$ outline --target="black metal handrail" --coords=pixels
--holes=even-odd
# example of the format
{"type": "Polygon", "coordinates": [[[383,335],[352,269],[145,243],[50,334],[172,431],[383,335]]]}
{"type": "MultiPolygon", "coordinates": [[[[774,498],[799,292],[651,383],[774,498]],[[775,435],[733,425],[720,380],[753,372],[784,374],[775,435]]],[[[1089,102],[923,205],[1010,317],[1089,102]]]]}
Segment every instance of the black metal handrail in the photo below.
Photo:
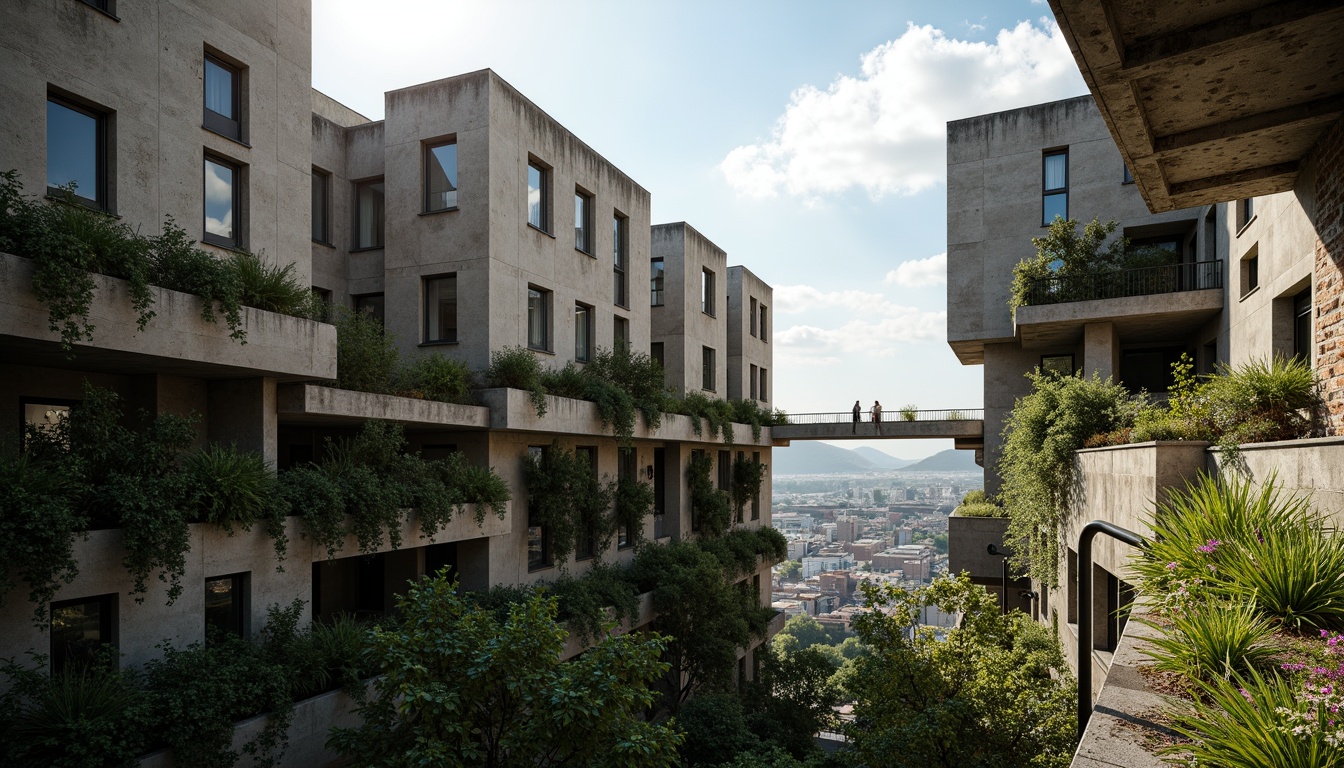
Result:
{"type": "Polygon", "coordinates": [[[1222,288],[1223,260],[1212,260],[1118,270],[1100,270],[1091,273],[1039,278],[1032,281],[1028,287],[1025,305],[1034,306],[1061,303],[1170,293],[1197,290],[1222,288]]]}
{"type": "Polygon", "coordinates": [[[1078,546],[1077,640],[1077,679],[1078,683],[1077,722],[1078,737],[1082,739],[1093,709],[1091,700],[1093,635],[1092,614],[1093,610],[1092,545],[1094,538],[1099,534],[1104,534],[1135,547],[1141,547],[1144,541],[1140,535],[1106,521],[1094,520],[1084,526],[1080,534],[1078,546]]]}
{"type": "MultiPolygon", "coordinates": [[[[945,421],[965,421],[984,420],[983,409],[902,410],[896,409],[882,412],[882,423],[945,421]]],[[[853,419],[852,411],[821,413],[787,413],[787,425],[834,424],[850,424],[853,419]]],[[[861,413],[860,423],[871,423],[870,412],[865,408],[861,413]]]]}

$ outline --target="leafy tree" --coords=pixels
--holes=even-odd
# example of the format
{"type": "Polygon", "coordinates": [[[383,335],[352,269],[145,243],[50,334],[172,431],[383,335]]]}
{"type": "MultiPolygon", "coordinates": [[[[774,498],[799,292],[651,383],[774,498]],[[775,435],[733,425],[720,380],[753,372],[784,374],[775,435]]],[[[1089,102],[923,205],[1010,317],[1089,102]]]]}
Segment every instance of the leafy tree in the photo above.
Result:
{"type": "Polygon", "coordinates": [[[752,730],[761,740],[784,748],[795,757],[802,758],[818,751],[812,736],[819,731],[835,727],[838,722],[833,707],[841,702],[840,690],[830,681],[838,666],[824,650],[835,650],[830,646],[820,645],[815,647],[791,653],[781,653],[764,646],[757,651],[761,666],[758,676],[746,689],[747,723],[752,730]]]}
{"type": "Polygon", "coordinates": [[[629,635],[606,638],[575,660],[559,662],[567,632],[556,620],[556,599],[535,595],[510,607],[504,620],[456,595],[456,586],[441,573],[412,585],[398,603],[401,619],[397,626],[372,632],[372,655],[384,675],[374,683],[376,694],[358,708],[364,724],[356,728],[335,729],[329,743],[359,766],[486,766],[501,768],[574,765],[656,767],[673,766],[682,736],[666,725],[644,721],[642,713],[656,698],[646,684],[667,672],[668,665],[657,659],[666,641],[629,635]]]}
{"type": "Polygon", "coordinates": [[[891,585],[862,587],[870,609],[854,619],[854,627],[871,652],[858,658],[848,686],[855,698],[855,720],[847,726],[852,750],[859,764],[909,768],[933,766],[952,768],[1067,767],[1075,744],[1074,685],[1055,636],[1020,612],[1001,616],[994,597],[964,576],[940,580],[914,593],[891,585]],[[959,627],[944,631],[915,625],[918,610],[929,605],[965,616],[959,627]]]}
{"type": "Polygon", "coordinates": [[[802,565],[800,560],[790,560],[782,564],[780,572],[781,576],[785,579],[798,579],[801,575],[802,565]]]}
{"type": "Polygon", "coordinates": [[[830,644],[831,639],[825,628],[814,618],[806,614],[800,614],[789,618],[782,629],[775,635],[774,642],[777,649],[793,651],[801,651],[818,644],[825,645],[830,644]]]}
{"type": "Polygon", "coordinates": [[[748,646],[752,639],[763,637],[773,611],[768,607],[759,607],[750,591],[732,581],[740,575],[740,568],[730,566],[706,548],[689,542],[649,546],[640,552],[632,567],[631,576],[641,591],[653,591],[653,606],[658,615],[656,628],[667,635],[664,659],[671,665],[669,705],[674,711],[695,691],[727,691],[732,686],[738,650],[748,646]]]}
{"type": "Polygon", "coordinates": [[[742,700],[736,694],[721,692],[699,695],[687,702],[678,715],[678,724],[686,730],[686,739],[681,750],[682,763],[687,768],[719,765],[739,754],[751,754],[762,750],[761,743],[748,727],[742,700]]]}

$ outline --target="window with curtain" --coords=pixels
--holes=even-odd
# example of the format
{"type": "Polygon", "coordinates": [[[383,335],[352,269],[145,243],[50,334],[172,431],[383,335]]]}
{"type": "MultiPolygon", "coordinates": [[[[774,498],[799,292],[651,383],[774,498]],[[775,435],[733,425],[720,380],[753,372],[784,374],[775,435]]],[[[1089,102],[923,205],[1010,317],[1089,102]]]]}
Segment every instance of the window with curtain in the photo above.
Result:
{"type": "Polygon", "coordinates": [[[382,179],[359,183],[356,189],[356,248],[377,248],[384,246],[385,194],[385,186],[382,179]]]}
{"type": "Polygon", "coordinates": [[[1049,152],[1043,156],[1043,187],[1042,226],[1047,226],[1057,218],[1068,219],[1068,155],[1067,150],[1049,152]]]}

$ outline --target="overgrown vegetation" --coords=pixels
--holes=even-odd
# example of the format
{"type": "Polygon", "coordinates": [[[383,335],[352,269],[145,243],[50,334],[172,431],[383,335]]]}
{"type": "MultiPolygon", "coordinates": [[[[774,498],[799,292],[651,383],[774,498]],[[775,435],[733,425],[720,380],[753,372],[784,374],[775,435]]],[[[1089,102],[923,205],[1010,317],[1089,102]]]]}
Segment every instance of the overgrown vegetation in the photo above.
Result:
{"type": "Polygon", "coordinates": [[[1160,669],[1178,673],[1191,698],[1174,700],[1169,709],[1174,729],[1191,741],[1166,750],[1175,759],[1193,758],[1201,764],[1239,766],[1298,766],[1335,765],[1344,758],[1344,726],[1336,714],[1344,699],[1335,689],[1344,671],[1344,548],[1344,540],[1328,518],[1310,507],[1304,498],[1280,492],[1273,477],[1256,489],[1250,481],[1230,474],[1219,481],[1205,475],[1159,504],[1150,521],[1153,533],[1136,568],[1144,591],[1154,597],[1158,625],[1166,632],[1150,653],[1160,669]]]}
{"type": "Polygon", "coordinates": [[[728,531],[732,524],[729,494],[716,487],[713,478],[714,460],[708,451],[693,451],[687,466],[686,474],[690,492],[690,504],[692,519],[692,528],[708,538],[718,537],[728,531]]]}
{"type": "Polygon", "coordinates": [[[541,363],[533,352],[525,347],[515,346],[492,351],[490,365],[484,375],[487,387],[498,387],[518,389],[529,392],[531,401],[539,418],[546,414],[546,391],[541,363]]]}
{"type": "Polygon", "coordinates": [[[739,454],[733,461],[731,472],[731,483],[730,494],[737,522],[742,522],[745,506],[755,500],[759,499],[761,488],[765,474],[765,466],[760,462],[739,454]]]}
{"type": "Polygon", "coordinates": [[[400,547],[403,518],[411,509],[418,513],[421,533],[428,538],[472,505],[479,525],[488,510],[503,518],[510,495],[505,481],[488,468],[474,467],[458,454],[442,460],[428,460],[409,452],[400,426],[369,420],[355,437],[328,442],[321,463],[289,469],[279,475],[280,495],[303,521],[305,532],[332,558],[344,545],[347,535],[353,535],[362,554],[377,552],[385,540],[394,548],[400,547]]]}
{"type": "Polygon", "coordinates": [[[667,664],[658,659],[664,643],[657,635],[606,637],[574,660],[559,661],[567,631],[556,622],[557,600],[535,594],[511,607],[503,620],[456,595],[456,587],[441,574],[414,584],[398,602],[400,621],[392,630],[374,630],[372,656],[382,674],[374,684],[377,694],[360,706],[362,727],[335,730],[330,744],[360,765],[399,765],[443,762],[446,758],[468,765],[615,765],[660,768],[674,766],[681,737],[671,726],[644,720],[643,713],[656,699],[649,684],[667,672],[667,664]]]}
{"type": "Polygon", "coordinates": [[[169,218],[158,236],[142,236],[117,218],[79,203],[71,190],[64,190],[51,201],[24,195],[17,171],[0,172],[0,250],[34,260],[33,290],[48,309],[49,328],[60,335],[62,347],[69,353],[75,344],[92,342],[95,328],[88,318],[96,285],[94,273],[127,280],[131,304],[141,331],[155,317],[153,285],[202,297],[202,319],[215,323],[221,315],[233,339],[245,344],[246,332],[242,326],[242,307],[247,306],[302,317],[314,317],[315,310],[309,290],[295,279],[293,265],[273,266],[254,254],[238,251],[222,257],[198,248],[194,240],[169,218]]]}
{"type": "Polygon", "coordinates": [[[1179,259],[1172,251],[1150,246],[1132,246],[1126,238],[1116,238],[1107,243],[1117,227],[1115,220],[1104,223],[1095,218],[1079,231],[1077,221],[1055,218],[1044,237],[1031,239],[1037,254],[1014,266],[1009,305],[1012,310],[1028,304],[1032,297],[1032,288],[1040,279],[1057,278],[1046,297],[1037,292],[1035,299],[1045,299],[1050,303],[1160,292],[1174,289],[1174,276],[1157,273],[1138,283],[1116,280],[1117,274],[1124,270],[1177,264],[1179,259]]]}
{"type": "Polygon", "coordinates": [[[615,530],[607,513],[615,494],[615,484],[599,481],[597,469],[585,455],[565,449],[556,441],[538,456],[524,457],[524,477],[528,491],[529,509],[528,514],[529,524],[546,528],[551,555],[556,562],[564,562],[576,549],[582,538],[586,537],[592,554],[599,558],[609,545],[615,530]]]}

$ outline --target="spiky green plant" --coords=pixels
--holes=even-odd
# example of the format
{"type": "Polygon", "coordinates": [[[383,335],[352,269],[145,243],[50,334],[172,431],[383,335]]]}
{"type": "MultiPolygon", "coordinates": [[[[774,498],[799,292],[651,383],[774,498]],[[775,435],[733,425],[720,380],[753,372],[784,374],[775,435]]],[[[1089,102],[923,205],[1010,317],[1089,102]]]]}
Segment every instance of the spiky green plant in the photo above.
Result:
{"type": "Polygon", "coordinates": [[[1210,681],[1246,673],[1253,669],[1267,668],[1276,650],[1266,642],[1272,631],[1271,623],[1259,614],[1254,605],[1249,603],[1233,604],[1212,603],[1194,605],[1172,616],[1172,624],[1164,636],[1154,638],[1149,641],[1155,648],[1143,651],[1155,660],[1158,669],[1180,673],[1191,679],[1210,681]]]}

